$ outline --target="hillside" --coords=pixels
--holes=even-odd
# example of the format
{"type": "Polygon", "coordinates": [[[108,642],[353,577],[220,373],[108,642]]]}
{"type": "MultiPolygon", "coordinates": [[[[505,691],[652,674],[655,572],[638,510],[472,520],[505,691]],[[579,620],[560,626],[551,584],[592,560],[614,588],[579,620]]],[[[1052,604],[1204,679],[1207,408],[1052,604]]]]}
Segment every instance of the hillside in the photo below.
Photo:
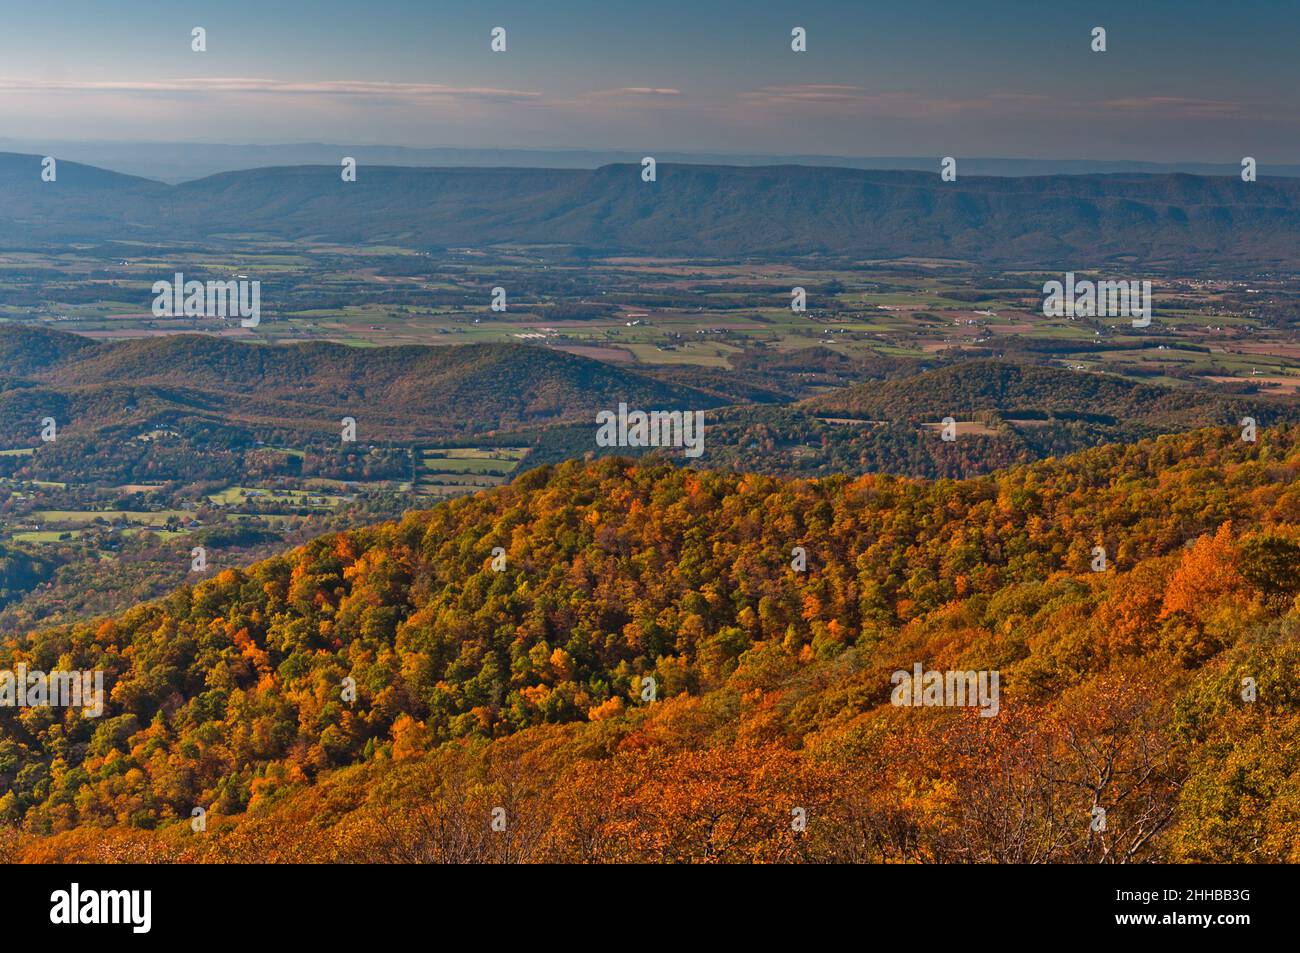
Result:
{"type": "Polygon", "coordinates": [[[592,453],[625,452],[594,445],[594,416],[623,402],[634,408],[707,410],[707,436],[700,466],[794,476],[888,472],[931,478],[969,476],[1089,447],[1255,418],[1264,426],[1300,420],[1295,400],[1143,384],[1107,375],[1011,361],[967,360],[921,371],[919,363],[885,359],[827,364],[822,352],[797,352],[777,359],[811,368],[804,376],[827,385],[858,380],[799,402],[776,390],[779,377],[764,365],[723,370],[684,367],[635,369],[538,346],[498,344],[356,348],[338,344],[254,345],[196,333],[105,342],[36,327],[0,325],[0,449],[24,450],[38,443],[39,422],[48,415],[58,420],[60,440],[5,464],[19,477],[63,482],[71,474],[128,484],[145,479],[198,480],[206,466],[213,478],[238,476],[241,455],[256,451],[257,442],[336,449],[341,418],[356,418],[359,442],[399,449],[413,441],[470,440],[535,447],[536,462],[555,462],[592,453]],[[935,426],[948,415],[970,427],[955,444],[939,441],[935,426]],[[185,443],[176,447],[133,439],[156,428],[171,428],[185,443]]]}
{"type": "Polygon", "coordinates": [[[968,361],[893,380],[871,382],[842,388],[805,400],[803,406],[820,414],[899,422],[934,422],[948,415],[960,420],[991,412],[1005,419],[1076,421],[1112,426],[1142,425],[1184,429],[1232,423],[1248,412],[1268,424],[1286,418],[1294,411],[1289,402],[1268,398],[1236,398],[1195,390],[1143,384],[1104,374],[1066,370],[1058,367],[1005,361],[968,361]]]}
{"type": "Polygon", "coordinates": [[[1266,430],[1255,445],[1222,428],[1085,451],[982,478],[931,483],[883,476],[797,481],[604,460],[535,469],[504,487],[376,527],[346,531],[104,620],[45,630],[3,644],[3,664],[104,670],[110,700],[101,720],[45,709],[0,709],[0,811],[11,825],[8,856],[20,859],[524,860],[1295,861],[1300,837],[1300,428],[1266,430]],[[1000,671],[1002,698],[996,718],[962,708],[909,709],[890,705],[892,671],[926,667],[1000,671]],[[491,834],[487,817],[499,806],[511,820],[505,837],[491,834]],[[1103,836],[1088,828],[1097,805],[1109,812],[1103,836]],[[1094,545],[1107,548],[1107,571],[1090,571],[1094,545]],[[193,807],[209,811],[207,831],[191,833],[193,807]],[[791,571],[793,546],[806,547],[806,572],[791,571]],[[808,831],[791,832],[793,807],[806,811],[808,831]],[[644,676],[655,678],[656,700],[646,705],[644,676]],[[491,566],[494,546],[507,553],[501,572],[491,566]],[[1242,699],[1247,676],[1259,694],[1242,699]]]}
{"type": "MultiPolygon", "coordinates": [[[[1249,415],[1264,425],[1300,422],[1300,408],[1293,399],[1259,396],[1234,396],[1199,388],[1177,388],[1137,383],[1109,375],[1020,362],[967,360],[924,371],[881,362],[856,368],[862,380],[792,404],[731,406],[709,413],[705,452],[696,464],[711,468],[805,477],[884,472],[931,478],[961,478],[1109,443],[1129,443],[1163,434],[1204,427],[1234,425],[1249,415]],[[959,422],[959,438],[951,443],[940,440],[939,423],[949,415],[959,422]]],[[[586,436],[579,428],[556,428],[540,436],[536,459],[556,462],[582,453],[586,436]]],[[[708,386],[706,374],[697,376],[700,387],[708,386]]]]}
{"type": "Polygon", "coordinates": [[[697,256],[837,255],[859,258],[944,257],[990,263],[1077,267],[1113,259],[1154,265],[1228,262],[1294,266],[1300,259],[1300,182],[1280,177],[1245,183],[1233,177],[1125,174],[999,178],[967,176],[945,183],[934,173],[789,166],[752,167],[660,164],[656,183],[642,183],[638,165],[610,165],[595,169],[362,167],[354,184],[341,182],[338,166],[301,166],[228,172],[173,187],[65,162],[56,183],[40,182],[40,157],[2,154],[0,163],[0,243],[10,247],[100,241],[190,242],[233,234],[423,248],[511,243],[567,243],[614,251],[697,256]]]}
{"type": "Polygon", "coordinates": [[[42,182],[42,155],[0,154],[0,242],[15,247],[37,247],[89,239],[129,240],[157,233],[160,213],[169,207],[169,187],[153,181],[69,161],[58,162],[56,182],[42,182]]]}
{"type": "Polygon", "coordinates": [[[31,426],[45,414],[56,415],[71,434],[127,423],[196,417],[222,425],[297,429],[306,433],[337,432],[341,417],[354,416],[363,439],[393,440],[475,433],[527,424],[580,420],[593,422],[597,411],[616,407],[619,401],[647,408],[710,408],[723,400],[686,386],[665,384],[628,369],[555,350],[523,345],[485,344],[359,348],[323,343],[265,346],[245,344],[205,335],[183,335],[92,343],[79,336],[19,326],[0,326],[0,373],[12,375],[7,392],[0,392],[0,418],[9,446],[30,445],[31,426]]]}

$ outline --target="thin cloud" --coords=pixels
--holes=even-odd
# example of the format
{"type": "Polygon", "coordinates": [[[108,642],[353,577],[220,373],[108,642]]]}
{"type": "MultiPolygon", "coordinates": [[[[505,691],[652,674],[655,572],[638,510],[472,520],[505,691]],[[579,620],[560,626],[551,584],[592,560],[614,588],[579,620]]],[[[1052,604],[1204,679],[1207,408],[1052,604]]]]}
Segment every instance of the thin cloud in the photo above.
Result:
{"type": "Polygon", "coordinates": [[[770,86],[737,94],[741,104],[766,108],[788,106],[805,109],[822,106],[832,109],[851,109],[855,114],[913,119],[938,117],[990,108],[993,101],[988,95],[977,98],[937,97],[919,93],[869,90],[860,86],[832,84],[809,84],[789,86],[770,86]]]}
{"type": "Polygon", "coordinates": [[[587,95],[595,97],[617,97],[621,96],[640,97],[673,97],[681,95],[681,91],[674,88],[640,87],[623,87],[607,90],[593,91],[587,95]]]}
{"type": "Polygon", "coordinates": [[[806,85],[771,86],[738,94],[740,99],[770,104],[805,102],[828,102],[863,101],[870,98],[869,93],[860,86],[831,84],[804,84],[806,85]]]}
{"type": "Polygon", "coordinates": [[[334,97],[360,97],[398,101],[419,102],[457,100],[472,100],[506,102],[526,102],[540,99],[539,92],[488,87],[459,87],[442,84],[355,81],[320,81],[304,82],[258,78],[211,78],[205,77],[154,81],[68,81],[17,79],[0,79],[0,90],[9,91],[162,94],[241,94],[334,97]]]}
{"type": "Polygon", "coordinates": [[[1165,96],[1121,97],[1104,101],[1100,105],[1105,108],[1142,112],[1157,113],[1163,117],[1176,116],[1184,116],[1190,118],[1208,118],[1238,116],[1244,112],[1239,103],[1228,101],[1165,96]]]}

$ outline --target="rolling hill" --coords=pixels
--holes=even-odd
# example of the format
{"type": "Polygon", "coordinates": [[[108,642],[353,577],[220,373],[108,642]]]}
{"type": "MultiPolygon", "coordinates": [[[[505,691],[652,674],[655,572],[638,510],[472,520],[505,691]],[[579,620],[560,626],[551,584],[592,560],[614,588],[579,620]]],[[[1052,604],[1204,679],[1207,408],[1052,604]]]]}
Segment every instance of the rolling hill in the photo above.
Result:
{"type": "MultiPolygon", "coordinates": [[[[355,348],[337,344],[254,345],[204,335],[181,335],[98,342],[59,331],[0,325],[0,449],[36,445],[42,418],[55,417],[63,442],[41,446],[22,462],[27,477],[56,481],[72,471],[131,483],[145,470],[165,479],[195,480],[187,454],[216,452],[213,475],[234,476],[232,450],[268,443],[325,445],[336,440],[342,417],[356,418],[360,442],[399,447],[414,441],[457,441],[533,446],[535,463],[629,450],[594,445],[595,414],[624,402],[633,408],[707,410],[703,466],[781,475],[824,476],[835,473],[888,472],[933,478],[967,476],[1089,447],[1202,427],[1234,425],[1248,415],[1264,426],[1298,421],[1300,410],[1292,400],[1142,384],[1111,376],[1010,361],[970,360],[919,372],[915,364],[888,360],[834,366],[836,378],[857,373],[859,381],[798,402],[761,385],[772,377],[743,367],[733,376],[695,371],[636,370],[538,346],[497,344],[355,348]],[[164,460],[165,445],[140,445],[129,438],[160,428],[177,429],[191,442],[164,460]],[[934,429],[946,415],[971,424],[959,442],[943,443],[934,429]]],[[[814,353],[779,357],[786,362],[815,361],[814,353]]]]}
{"type": "MultiPolygon", "coordinates": [[[[1069,370],[1051,365],[995,360],[967,360],[926,370],[885,361],[856,366],[855,371],[867,379],[788,404],[736,404],[708,413],[705,451],[696,464],[713,468],[807,477],[883,472],[931,478],[960,478],[1109,443],[1125,443],[1206,426],[1237,426],[1246,415],[1265,425],[1300,422],[1300,407],[1290,398],[1229,395],[1208,390],[1137,383],[1109,375],[1069,370]],[[957,441],[940,440],[939,424],[948,415],[960,422],[957,441]]],[[[581,428],[554,427],[535,435],[534,460],[554,462],[583,454],[588,436],[581,428]]],[[[700,386],[708,386],[708,375],[697,376],[700,386]]]]}
{"type": "Polygon", "coordinates": [[[594,421],[596,411],[615,408],[621,400],[640,407],[698,409],[720,406],[722,399],[691,387],[664,383],[631,370],[559,351],[524,345],[492,344],[358,348],[326,343],[276,346],[249,345],[203,335],[182,335],[97,343],[76,335],[19,326],[0,327],[0,374],[7,378],[7,389],[0,390],[0,420],[9,446],[30,445],[33,425],[44,415],[53,415],[72,434],[135,423],[193,417],[222,425],[316,433],[337,432],[342,416],[355,417],[362,439],[385,440],[457,436],[540,423],[594,421]]]}
{"type": "Polygon", "coordinates": [[[1296,411],[1291,401],[1266,397],[1244,398],[1140,383],[1105,374],[1068,370],[1053,366],[994,360],[971,360],[893,380],[852,385],[805,400],[801,405],[820,414],[896,422],[931,423],[950,415],[960,420],[991,412],[1002,418],[1042,422],[1050,420],[1087,422],[1116,428],[1157,427],[1167,430],[1236,423],[1248,413],[1267,423],[1290,418],[1296,411]]]}

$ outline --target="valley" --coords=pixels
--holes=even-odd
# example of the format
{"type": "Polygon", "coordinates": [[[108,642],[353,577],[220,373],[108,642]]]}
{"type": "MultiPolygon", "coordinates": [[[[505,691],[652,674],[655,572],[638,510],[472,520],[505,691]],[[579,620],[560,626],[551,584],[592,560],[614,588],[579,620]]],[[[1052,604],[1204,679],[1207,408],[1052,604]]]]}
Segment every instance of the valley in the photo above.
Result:
{"type": "Polygon", "coordinates": [[[1052,272],[994,271],[956,260],[833,261],[823,258],[728,261],[619,255],[565,246],[490,247],[427,253],[392,247],[233,242],[200,251],[162,246],[91,246],[43,255],[0,252],[0,485],[5,491],[0,539],[15,569],[0,587],[0,627],[21,629],[112,610],[193,579],[188,554],[202,544],[216,569],[245,564],[324,532],[385,518],[497,485],[528,467],[609,452],[593,440],[595,414],[618,404],[707,410],[704,466],[795,476],[888,472],[929,477],[962,477],[1103,443],[1257,418],[1265,425],[1296,420],[1300,364],[1297,283],[1284,274],[1252,273],[1213,280],[1157,276],[1153,325],[1136,330],[1127,319],[1045,318],[1041,288],[1052,272]],[[252,275],[262,281],[267,314],[255,329],[228,318],[159,318],[150,309],[152,282],[177,270],[199,279],[252,275]],[[959,443],[943,443],[936,428],[947,415],[958,420],[959,443]],[[58,419],[58,442],[42,442],[39,421],[58,419]],[[357,441],[339,441],[343,418],[357,420],[357,441]],[[493,287],[506,288],[507,311],[490,309],[493,287]],[[795,287],[805,288],[806,312],[789,307],[795,287]]]}
{"type": "MultiPolygon", "coordinates": [[[[1243,239],[1259,216],[1289,216],[1296,185],[1270,184],[1268,207],[1228,182],[1120,176],[1106,181],[971,183],[955,207],[920,173],[664,170],[712,212],[674,200],[648,209],[611,185],[619,171],[369,170],[380,191],[329,196],[311,224],[296,212],[313,170],[256,170],[173,187],[69,167],[41,243],[26,240],[20,213],[0,224],[0,663],[105,672],[104,717],[34,708],[0,718],[0,856],[15,860],[278,861],[772,861],[963,862],[1293,859],[1299,571],[1300,275],[1283,232],[1243,239]],[[1042,288],[1065,272],[1153,282],[1153,318],[1046,316],[1042,288]],[[890,674],[925,666],[1001,677],[996,719],[954,706],[916,711],[891,703],[890,674]],[[151,288],[178,273],[196,281],[258,280],[261,320],[155,314],[151,288]],[[704,415],[702,447],[597,439],[597,420],[619,408],[704,415]],[[1181,188],[1192,211],[1133,256],[1089,239],[1097,220],[1168,201],[1181,188]],[[902,201],[908,230],[887,255],[830,211],[841,200],[862,216],[902,201]],[[763,242],[744,250],[749,200],[789,192],[763,242]],[[55,206],[94,194],[104,215],[136,215],[128,235],[55,206]],[[1035,202],[1086,206],[1071,232],[1053,233],[1035,202]],[[1092,838],[1084,822],[1094,796],[1112,805],[1110,834],[1092,838]],[[482,818],[499,807],[513,819],[509,839],[486,837],[482,818]],[[808,837],[788,834],[790,803],[816,818],[808,837]],[[1089,790],[1103,748],[1120,770],[1089,790]],[[199,213],[220,200],[231,207],[218,232],[199,213]],[[443,243],[445,221],[460,218],[471,241],[443,243]],[[188,197],[165,227],[148,210],[188,197]],[[516,190],[488,208],[484,181],[516,190]],[[1245,677],[1263,701],[1238,702],[1245,677]],[[558,222],[535,228],[533,202],[558,222]]],[[[0,161],[0,191],[18,211],[48,200],[10,182],[15,163],[0,161]]]]}

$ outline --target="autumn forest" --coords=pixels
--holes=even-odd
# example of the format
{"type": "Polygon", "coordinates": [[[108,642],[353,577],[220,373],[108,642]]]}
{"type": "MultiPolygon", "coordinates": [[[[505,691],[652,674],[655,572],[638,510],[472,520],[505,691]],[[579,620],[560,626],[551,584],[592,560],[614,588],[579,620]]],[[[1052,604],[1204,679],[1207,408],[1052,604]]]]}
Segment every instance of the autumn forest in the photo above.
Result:
{"type": "Polygon", "coordinates": [[[1267,429],[1251,444],[1234,429],[1212,428],[1079,452],[970,479],[930,481],[874,474],[809,480],[702,471],[621,457],[540,467],[502,487],[388,523],[327,535],[289,553],[219,575],[113,617],[47,629],[2,649],[4,667],[105,670],[110,697],[102,717],[32,707],[0,723],[4,853],[13,860],[424,861],[1296,862],[1300,829],[1300,429],[1267,429]],[[1000,671],[1001,711],[891,705],[891,672],[926,668],[1000,671]],[[192,807],[206,808],[206,831],[194,834],[192,807]]]}

